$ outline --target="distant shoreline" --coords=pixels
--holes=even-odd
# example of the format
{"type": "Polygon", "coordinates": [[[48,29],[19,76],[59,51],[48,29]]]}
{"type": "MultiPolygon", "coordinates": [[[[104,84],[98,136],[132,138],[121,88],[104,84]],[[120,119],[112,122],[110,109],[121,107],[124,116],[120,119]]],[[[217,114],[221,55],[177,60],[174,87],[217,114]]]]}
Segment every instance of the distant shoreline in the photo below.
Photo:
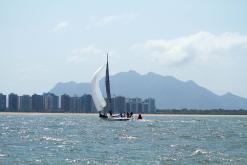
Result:
{"type": "Polygon", "coordinates": [[[178,110],[163,110],[161,109],[156,111],[158,112],[156,113],[161,114],[173,114],[190,115],[247,115],[247,110],[226,110],[222,109],[208,110],[190,110],[186,109],[178,110]]]}
{"type": "Polygon", "coordinates": [[[72,113],[56,112],[52,113],[54,112],[0,112],[0,116],[2,114],[16,115],[20,114],[27,115],[41,115],[45,114],[50,115],[61,115],[65,114],[74,115],[97,115],[97,113],[72,113]]]}
{"type": "MultiPolygon", "coordinates": [[[[148,116],[165,116],[172,115],[176,116],[183,115],[187,116],[198,115],[206,116],[215,115],[247,115],[247,110],[226,110],[219,112],[220,111],[204,110],[193,110],[189,111],[175,110],[177,111],[171,110],[162,110],[162,112],[150,114],[143,114],[141,115],[148,116]]],[[[64,114],[73,115],[90,115],[95,116],[93,115],[98,115],[98,113],[71,113],[57,112],[51,113],[53,112],[0,112],[0,115],[45,115],[66,115],[64,114]]],[[[137,115],[137,114],[138,113],[134,114],[137,115]]]]}

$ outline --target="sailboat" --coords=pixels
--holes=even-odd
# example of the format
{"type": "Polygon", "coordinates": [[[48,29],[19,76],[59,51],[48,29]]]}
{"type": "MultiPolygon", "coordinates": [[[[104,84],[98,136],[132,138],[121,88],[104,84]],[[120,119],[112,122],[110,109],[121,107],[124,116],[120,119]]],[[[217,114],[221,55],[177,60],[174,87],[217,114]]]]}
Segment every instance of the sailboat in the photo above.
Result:
{"type": "Polygon", "coordinates": [[[96,109],[99,113],[99,117],[106,120],[115,121],[126,121],[130,120],[130,118],[117,116],[112,114],[113,112],[112,106],[112,102],[110,88],[109,70],[108,59],[108,53],[107,56],[107,61],[106,65],[104,65],[98,68],[94,74],[91,83],[91,93],[96,109]],[[107,94],[106,100],[103,96],[100,89],[100,80],[105,76],[105,84],[106,96],[107,94]],[[107,115],[108,112],[111,115],[107,115]]]}

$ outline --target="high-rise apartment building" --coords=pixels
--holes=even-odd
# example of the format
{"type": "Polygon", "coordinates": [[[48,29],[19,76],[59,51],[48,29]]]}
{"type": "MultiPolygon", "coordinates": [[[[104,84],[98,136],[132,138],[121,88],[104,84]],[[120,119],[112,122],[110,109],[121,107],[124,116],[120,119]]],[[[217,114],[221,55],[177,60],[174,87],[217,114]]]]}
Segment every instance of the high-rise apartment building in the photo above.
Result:
{"type": "Polygon", "coordinates": [[[28,95],[22,95],[24,96],[20,96],[20,101],[19,99],[20,103],[20,111],[23,112],[31,112],[32,110],[32,100],[30,96],[28,95]]]}
{"type": "Polygon", "coordinates": [[[5,95],[1,93],[0,94],[0,111],[3,111],[1,112],[6,111],[6,95],[5,95]]]}
{"type": "Polygon", "coordinates": [[[19,98],[17,94],[11,93],[10,95],[9,93],[8,100],[8,111],[13,112],[18,112],[19,110],[19,98]]]}
{"type": "Polygon", "coordinates": [[[44,102],[43,95],[41,95],[33,94],[32,97],[32,111],[39,112],[44,112],[44,102]]]}

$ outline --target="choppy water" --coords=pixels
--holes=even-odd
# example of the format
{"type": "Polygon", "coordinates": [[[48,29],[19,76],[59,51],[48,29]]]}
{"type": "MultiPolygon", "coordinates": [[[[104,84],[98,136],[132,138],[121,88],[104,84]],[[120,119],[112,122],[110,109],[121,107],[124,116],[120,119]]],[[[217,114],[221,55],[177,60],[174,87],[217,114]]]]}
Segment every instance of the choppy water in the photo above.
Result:
{"type": "Polygon", "coordinates": [[[99,119],[96,115],[46,114],[0,114],[0,164],[82,164],[191,164],[230,164],[243,165],[247,164],[247,117],[241,116],[146,116],[144,121],[112,122],[106,121],[99,119]]]}

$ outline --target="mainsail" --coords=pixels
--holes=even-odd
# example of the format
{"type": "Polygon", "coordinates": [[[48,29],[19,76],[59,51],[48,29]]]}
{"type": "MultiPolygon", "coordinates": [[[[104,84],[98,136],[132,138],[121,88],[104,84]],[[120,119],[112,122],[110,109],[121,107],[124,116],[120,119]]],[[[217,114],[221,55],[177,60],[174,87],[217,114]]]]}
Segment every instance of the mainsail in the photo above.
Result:
{"type": "Polygon", "coordinates": [[[104,76],[104,72],[103,72],[105,68],[105,65],[99,68],[98,69],[95,73],[91,82],[91,88],[92,96],[95,106],[97,110],[98,111],[102,111],[106,105],[106,102],[102,94],[99,86],[99,82],[104,76]]]}
{"type": "Polygon", "coordinates": [[[106,70],[105,83],[106,89],[107,101],[106,112],[112,112],[111,99],[110,86],[109,73],[108,58],[108,53],[107,55],[107,59],[106,70]]]}

